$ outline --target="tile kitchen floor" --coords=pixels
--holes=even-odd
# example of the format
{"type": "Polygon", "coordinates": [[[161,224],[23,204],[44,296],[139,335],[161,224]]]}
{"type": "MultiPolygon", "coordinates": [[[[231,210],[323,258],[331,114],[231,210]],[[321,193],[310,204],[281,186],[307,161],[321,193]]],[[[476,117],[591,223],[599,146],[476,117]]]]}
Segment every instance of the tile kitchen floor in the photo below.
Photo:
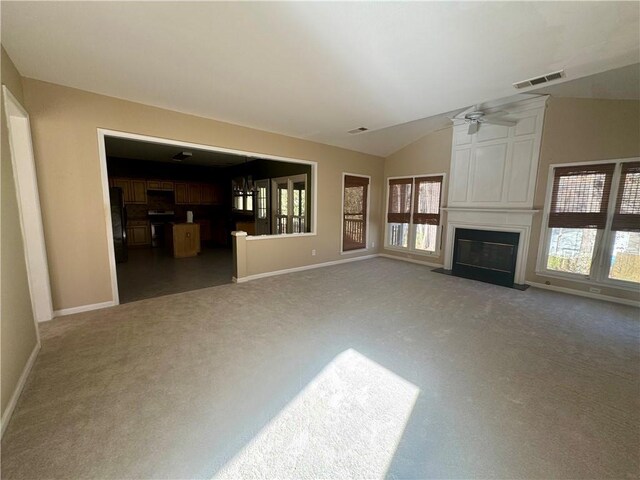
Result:
{"type": "Polygon", "coordinates": [[[131,248],[128,252],[128,261],[117,265],[117,272],[120,303],[124,303],[171,294],[231,283],[232,271],[232,250],[228,248],[203,248],[199,256],[184,258],[175,258],[171,256],[163,248],[153,248],[137,249],[131,248]]]}

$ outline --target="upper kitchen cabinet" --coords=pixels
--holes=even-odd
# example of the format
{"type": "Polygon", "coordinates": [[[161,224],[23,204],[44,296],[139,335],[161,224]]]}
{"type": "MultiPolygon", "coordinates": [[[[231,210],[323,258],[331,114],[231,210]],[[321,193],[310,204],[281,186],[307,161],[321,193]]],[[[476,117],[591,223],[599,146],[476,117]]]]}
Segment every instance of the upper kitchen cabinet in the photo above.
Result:
{"type": "Polygon", "coordinates": [[[147,180],[147,190],[160,191],[174,191],[174,181],[158,180],[147,180]]]}
{"type": "Polygon", "coordinates": [[[178,205],[217,205],[221,203],[222,197],[220,193],[220,186],[213,184],[206,184],[190,182],[175,182],[175,203],[178,205]]]}
{"type": "Polygon", "coordinates": [[[189,199],[189,203],[193,205],[201,205],[202,189],[203,185],[196,183],[189,183],[188,185],[189,199]]]}
{"type": "Polygon", "coordinates": [[[119,178],[110,178],[109,181],[110,186],[115,187],[120,187],[123,191],[123,199],[125,204],[147,204],[147,184],[146,180],[123,178],[119,178]]]}
{"type": "Polygon", "coordinates": [[[176,182],[174,187],[175,199],[175,205],[184,205],[189,204],[189,198],[188,183],[180,183],[176,182]]]}

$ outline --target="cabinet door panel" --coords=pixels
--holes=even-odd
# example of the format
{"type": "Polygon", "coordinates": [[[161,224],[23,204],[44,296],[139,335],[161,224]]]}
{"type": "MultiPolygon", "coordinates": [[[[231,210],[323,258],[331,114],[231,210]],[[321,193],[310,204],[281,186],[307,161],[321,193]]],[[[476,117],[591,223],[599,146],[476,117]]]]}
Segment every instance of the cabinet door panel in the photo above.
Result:
{"type": "Polygon", "coordinates": [[[203,184],[202,186],[201,199],[201,204],[206,205],[211,205],[213,202],[213,186],[210,184],[203,184]]]}
{"type": "Polygon", "coordinates": [[[187,204],[189,203],[187,183],[175,183],[174,191],[175,193],[175,203],[181,205],[187,204]]]}
{"type": "Polygon", "coordinates": [[[142,180],[131,180],[132,197],[132,201],[129,203],[143,204],[147,204],[147,195],[146,191],[147,189],[147,185],[146,181],[142,180]]]}
{"type": "Polygon", "coordinates": [[[129,179],[119,178],[113,178],[113,186],[123,189],[123,199],[124,203],[132,203],[132,196],[131,183],[129,179]]]}
{"type": "Polygon", "coordinates": [[[189,199],[189,203],[193,205],[197,205],[201,203],[202,185],[200,184],[190,183],[188,185],[189,199]]]}

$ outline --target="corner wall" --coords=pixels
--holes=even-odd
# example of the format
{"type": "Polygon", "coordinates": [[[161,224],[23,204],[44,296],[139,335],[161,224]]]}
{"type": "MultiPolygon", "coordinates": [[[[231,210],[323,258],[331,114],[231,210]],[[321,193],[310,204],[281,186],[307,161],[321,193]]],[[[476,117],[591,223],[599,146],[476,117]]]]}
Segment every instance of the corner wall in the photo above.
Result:
{"type": "MultiPolygon", "coordinates": [[[[7,420],[12,404],[17,398],[15,392],[20,387],[31,356],[38,345],[38,340],[32,308],[28,281],[23,238],[19,218],[17,197],[14,180],[9,141],[4,109],[4,100],[2,98],[0,112],[1,147],[0,198],[0,313],[1,321],[0,334],[1,352],[0,356],[1,410],[3,420],[7,420]]],[[[20,75],[2,47],[1,52],[1,81],[22,104],[23,94],[20,75]]]]}
{"type": "MultiPolygon", "coordinates": [[[[384,216],[386,211],[387,193],[386,185],[387,177],[445,173],[446,176],[442,193],[442,206],[446,207],[447,203],[452,144],[452,128],[450,127],[426,135],[420,139],[386,158],[385,163],[383,186],[382,215],[380,245],[384,246],[385,226],[386,220],[384,216]]],[[[440,243],[442,247],[437,255],[425,255],[394,250],[383,247],[382,253],[408,259],[440,265],[444,264],[444,251],[447,216],[446,212],[442,210],[441,215],[442,234],[440,243]]]]}
{"type": "MultiPolygon", "coordinates": [[[[347,150],[162,109],[31,79],[23,79],[26,107],[30,113],[47,251],[49,262],[54,310],[78,307],[111,301],[110,271],[98,149],[97,127],[107,129],[278,156],[318,162],[317,235],[247,241],[247,275],[310,265],[345,258],[340,252],[341,200],[342,171],[372,175],[370,225],[370,236],[375,239],[380,235],[383,159],[347,150]],[[317,250],[317,256],[311,256],[311,249],[317,250]]],[[[377,253],[377,247],[351,256],[377,253]]]]}
{"type": "MultiPolygon", "coordinates": [[[[542,211],[534,217],[532,228],[526,274],[527,281],[587,292],[592,285],[551,277],[537,275],[535,271],[540,242],[542,221],[549,169],[551,164],[580,162],[636,157],[640,156],[640,101],[628,100],[608,100],[553,97],[549,100],[545,116],[534,203],[534,208],[542,211]]],[[[638,301],[638,290],[636,292],[597,285],[599,294],[638,301]]]]}

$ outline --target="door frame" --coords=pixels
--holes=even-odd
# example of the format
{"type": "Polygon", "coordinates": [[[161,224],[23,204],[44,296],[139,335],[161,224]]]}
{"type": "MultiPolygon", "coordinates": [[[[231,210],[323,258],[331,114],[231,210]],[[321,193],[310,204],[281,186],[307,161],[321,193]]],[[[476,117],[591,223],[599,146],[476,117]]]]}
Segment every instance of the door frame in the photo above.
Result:
{"type": "Polygon", "coordinates": [[[16,191],[21,233],[23,238],[24,252],[33,314],[39,342],[38,323],[51,320],[53,316],[53,311],[49,272],[37,179],[35,165],[29,117],[28,113],[7,87],[3,85],[2,90],[14,181],[16,191]]]}
{"type": "Polygon", "coordinates": [[[317,187],[318,181],[317,162],[313,161],[227,148],[170,139],[101,128],[97,128],[97,134],[104,213],[107,241],[113,302],[108,302],[110,306],[119,304],[118,283],[112,232],[108,177],[105,138],[111,137],[190,148],[247,157],[310,165],[311,169],[311,181],[313,186],[312,195],[312,208],[309,213],[310,219],[311,232],[300,234],[257,236],[252,237],[253,239],[289,237],[293,235],[298,236],[313,236],[317,234],[317,187]]]}

